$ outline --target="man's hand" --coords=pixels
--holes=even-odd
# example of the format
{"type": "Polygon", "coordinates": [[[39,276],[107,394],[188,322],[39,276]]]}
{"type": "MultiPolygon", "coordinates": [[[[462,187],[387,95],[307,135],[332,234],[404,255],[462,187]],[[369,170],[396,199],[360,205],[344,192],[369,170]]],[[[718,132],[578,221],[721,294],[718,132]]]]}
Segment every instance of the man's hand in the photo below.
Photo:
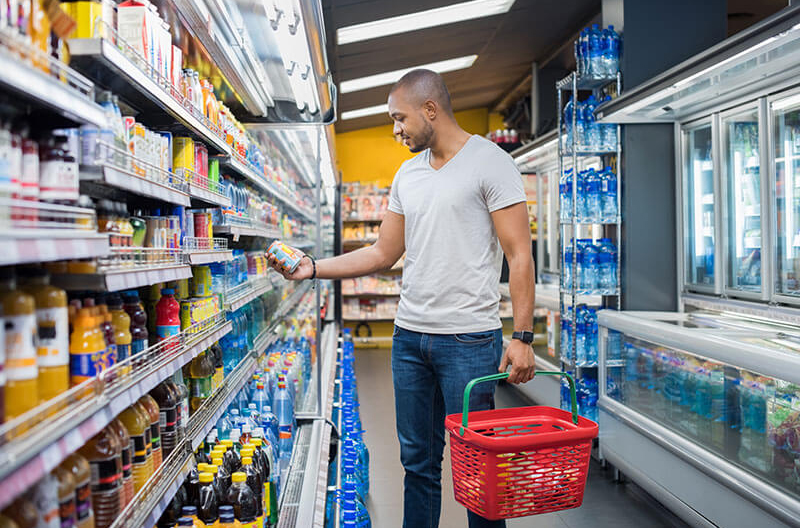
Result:
{"type": "Polygon", "coordinates": [[[306,258],[304,254],[298,250],[295,249],[296,252],[302,255],[300,263],[293,273],[290,273],[282,268],[276,257],[270,253],[266,253],[267,260],[271,267],[281,274],[285,279],[299,281],[299,280],[310,279],[313,273],[313,266],[310,258],[306,258]]]}
{"type": "Polygon", "coordinates": [[[535,357],[531,346],[513,338],[504,353],[498,371],[504,374],[510,364],[512,368],[507,381],[514,384],[524,383],[533,379],[535,372],[535,357]]]}

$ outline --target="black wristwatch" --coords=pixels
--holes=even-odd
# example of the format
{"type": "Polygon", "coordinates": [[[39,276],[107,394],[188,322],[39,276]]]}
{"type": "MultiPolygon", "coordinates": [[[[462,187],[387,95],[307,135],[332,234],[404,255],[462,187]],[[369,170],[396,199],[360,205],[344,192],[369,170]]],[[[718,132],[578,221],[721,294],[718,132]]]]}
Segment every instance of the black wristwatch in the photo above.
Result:
{"type": "Polygon", "coordinates": [[[526,344],[530,345],[534,339],[534,333],[527,331],[515,331],[512,335],[512,339],[516,339],[521,341],[526,344]]]}

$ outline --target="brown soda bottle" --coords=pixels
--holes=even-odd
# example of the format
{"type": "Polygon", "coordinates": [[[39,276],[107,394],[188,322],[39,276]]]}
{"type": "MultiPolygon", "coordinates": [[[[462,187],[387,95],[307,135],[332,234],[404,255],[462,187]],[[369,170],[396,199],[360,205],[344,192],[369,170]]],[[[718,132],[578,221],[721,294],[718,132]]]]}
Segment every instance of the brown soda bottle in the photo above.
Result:
{"type": "Polygon", "coordinates": [[[107,427],[87,442],[79,451],[89,462],[91,469],[91,499],[96,528],[108,528],[120,514],[121,497],[122,493],[122,450],[116,435],[107,427]]]}
{"type": "Polygon", "coordinates": [[[52,472],[58,482],[58,497],[60,528],[73,528],[76,526],[75,479],[70,471],[58,465],[52,472]]]}
{"type": "Polygon", "coordinates": [[[152,464],[152,458],[148,462],[147,449],[147,434],[149,431],[150,422],[148,417],[141,413],[135,406],[131,406],[121,412],[118,418],[125,426],[129,435],[129,442],[131,453],[131,469],[134,491],[134,495],[143,487],[150,475],[148,471],[152,464]]]}
{"type": "Polygon", "coordinates": [[[163,459],[166,459],[176,447],[177,439],[176,435],[177,419],[176,400],[174,394],[166,382],[162,382],[151,391],[150,394],[156,402],[159,408],[159,417],[160,435],[162,454],[163,459]]]}
{"type": "Polygon", "coordinates": [[[64,459],[60,467],[68,471],[72,474],[75,484],[75,510],[76,528],[93,528],[95,527],[91,496],[91,471],[89,463],[86,458],[76,452],[64,459]]]}
{"type": "Polygon", "coordinates": [[[133,451],[131,446],[130,433],[120,419],[116,418],[110,422],[109,427],[116,436],[119,443],[122,468],[122,487],[120,507],[120,512],[130,503],[133,498],[134,492],[134,485],[132,469],[132,461],[133,451]]]}
{"type": "Polygon", "coordinates": [[[151,440],[152,448],[153,470],[157,470],[160,466],[162,462],[162,455],[160,433],[160,417],[159,406],[153,397],[147,394],[139,398],[139,403],[146,409],[151,421],[151,440]]]}

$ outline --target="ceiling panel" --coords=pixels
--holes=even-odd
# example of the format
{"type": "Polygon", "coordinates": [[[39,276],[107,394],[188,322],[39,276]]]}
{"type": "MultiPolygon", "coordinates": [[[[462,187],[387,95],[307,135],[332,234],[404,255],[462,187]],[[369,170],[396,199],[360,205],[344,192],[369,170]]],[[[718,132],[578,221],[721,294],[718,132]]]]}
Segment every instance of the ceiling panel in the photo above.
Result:
{"type": "MultiPolygon", "coordinates": [[[[588,20],[600,12],[600,0],[516,0],[510,11],[505,14],[340,46],[335,43],[336,28],[456,3],[457,0],[436,1],[412,0],[401,2],[394,0],[323,0],[328,38],[328,54],[335,82],[477,53],[478,58],[471,68],[444,74],[456,110],[491,106],[529,74],[532,63],[550,56],[588,20]]],[[[339,112],[385,103],[389,88],[385,86],[352,93],[339,95],[339,112]]],[[[370,116],[356,120],[340,121],[336,124],[337,132],[390,123],[388,116],[370,116]]]]}

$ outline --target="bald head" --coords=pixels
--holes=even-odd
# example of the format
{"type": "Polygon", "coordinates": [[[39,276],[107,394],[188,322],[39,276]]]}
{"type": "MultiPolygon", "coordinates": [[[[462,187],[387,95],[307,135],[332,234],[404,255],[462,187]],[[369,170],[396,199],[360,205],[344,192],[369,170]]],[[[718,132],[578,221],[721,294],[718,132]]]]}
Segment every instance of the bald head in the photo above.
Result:
{"type": "Polygon", "coordinates": [[[402,90],[404,95],[414,104],[421,107],[426,101],[433,101],[447,114],[452,115],[452,107],[449,93],[442,77],[435,72],[425,69],[417,69],[409,72],[393,85],[390,91],[390,95],[398,91],[402,90]]]}

